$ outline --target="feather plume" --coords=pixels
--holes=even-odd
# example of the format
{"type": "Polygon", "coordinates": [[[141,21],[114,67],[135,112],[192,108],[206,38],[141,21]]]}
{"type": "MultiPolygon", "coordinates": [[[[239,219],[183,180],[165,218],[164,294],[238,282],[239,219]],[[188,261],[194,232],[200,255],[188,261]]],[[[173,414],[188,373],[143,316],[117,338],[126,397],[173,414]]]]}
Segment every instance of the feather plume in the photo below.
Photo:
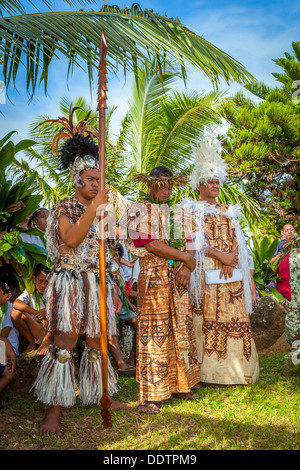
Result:
{"type": "Polygon", "coordinates": [[[201,184],[205,184],[212,179],[218,179],[222,183],[227,173],[227,165],[222,157],[223,147],[218,139],[210,137],[205,137],[198,145],[193,147],[193,150],[195,154],[195,165],[191,177],[191,185],[192,189],[196,189],[201,184]]]}

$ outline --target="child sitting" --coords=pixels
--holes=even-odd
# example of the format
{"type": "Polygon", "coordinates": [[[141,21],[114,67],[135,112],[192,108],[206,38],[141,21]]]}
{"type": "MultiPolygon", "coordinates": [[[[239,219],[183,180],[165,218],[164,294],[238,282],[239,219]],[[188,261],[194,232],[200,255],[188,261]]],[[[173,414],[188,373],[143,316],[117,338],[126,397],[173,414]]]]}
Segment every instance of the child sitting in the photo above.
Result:
{"type": "Polygon", "coordinates": [[[46,306],[46,296],[45,294],[49,279],[50,269],[43,265],[39,264],[36,268],[34,274],[33,279],[36,289],[33,294],[29,294],[25,288],[24,292],[13,302],[13,310],[11,315],[13,323],[20,333],[27,341],[28,345],[22,353],[22,355],[26,354],[38,348],[37,354],[45,355],[48,351],[48,347],[51,341],[51,335],[47,331],[46,306]]]}
{"type": "Polygon", "coordinates": [[[0,339],[0,394],[12,379],[16,364],[16,355],[18,355],[18,333],[10,322],[12,307],[12,302],[17,296],[19,292],[17,283],[6,274],[2,272],[0,274],[0,308],[5,309],[6,311],[5,316],[2,322],[2,327],[0,339]]]}

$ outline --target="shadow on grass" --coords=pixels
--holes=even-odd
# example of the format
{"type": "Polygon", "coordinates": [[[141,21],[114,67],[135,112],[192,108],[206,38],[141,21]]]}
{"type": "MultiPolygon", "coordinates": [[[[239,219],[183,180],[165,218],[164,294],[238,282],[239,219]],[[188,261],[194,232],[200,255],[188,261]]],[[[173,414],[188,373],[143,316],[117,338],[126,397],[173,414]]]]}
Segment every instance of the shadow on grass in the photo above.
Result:
{"type": "MultiPolygon", "coordinates": [[[[262,359],[262,370],[260,379],[254,386],[222,386],[206,385],[198,391],[199,399],[194,401],[188,401],[173,398],[164,402],[158,415],[144,415],[134,408],[130,410],[112,410],[112,429],[103,429],[101,411],[92,406],[84,408],[78,400],[76,406],[62,411],[62,424],[63,437],[59,439],[53,436],[39,436],[39,424],[43,418],[46,407],[38,403],[30,396],[12,400],[7,399],[0,410],[2,423],[7,422],[1,428],[2,440],[0,449],[43,450],[168,450],[287,450],[298,450],[300,446],[299,438],[300,380],[299,368],[288,375],[283,372],[282,354],[262,359]]],[[[121,377],[120,381],[121,389],[113,399],[133,404],[137,401],[138,385],[134,379],[121,377]]]]}

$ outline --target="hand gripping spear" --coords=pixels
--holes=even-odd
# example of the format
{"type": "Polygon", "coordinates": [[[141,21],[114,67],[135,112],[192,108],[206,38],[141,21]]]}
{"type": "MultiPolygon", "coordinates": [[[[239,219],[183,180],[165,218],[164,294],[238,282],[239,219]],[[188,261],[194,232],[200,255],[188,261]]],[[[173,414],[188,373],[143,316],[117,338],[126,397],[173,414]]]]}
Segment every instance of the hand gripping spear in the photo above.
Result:
{"type": "MultiPolygon", "coordinates": [[[[105,250],[105,240],[104,215],[102,211],[99,216],[99,291],[100,313],[100,342],[102,362],[102,382],[103,394],[100,401],[102,408],[101,414],[103,419],[103,426],[106,428],[112,427],[110,407],[112,401],[108,394],[108,364],[107,353],[108,349],[107,342],[107,321],[106,298],[106,273],[105,250]]],[[[98,112],[99,122],[98,155],[99,161],[99,191],[105,190],[105,109],[107,108],[106,99],[107,101],[106,91],[108,90],[106,85],[107,81],[106,56],[108,48],[104,31],[102,31],[100,50],[100,62],[98,84],[98,104],[97,108],[98,112]]]]}

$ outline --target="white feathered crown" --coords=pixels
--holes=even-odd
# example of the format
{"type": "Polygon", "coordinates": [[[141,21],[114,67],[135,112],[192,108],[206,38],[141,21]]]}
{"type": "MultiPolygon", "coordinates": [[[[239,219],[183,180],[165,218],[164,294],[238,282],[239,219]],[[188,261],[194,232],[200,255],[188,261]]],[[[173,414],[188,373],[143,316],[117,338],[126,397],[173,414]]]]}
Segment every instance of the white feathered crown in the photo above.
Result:
{"type": "Polygon", "coordinates": [[[218,139],[210,136],[205,136],[200,142],[198,146],[193,147],[193,151],[195,152],[195,165],[191,176],[191,180],[190,184],[192,189],[196,189],[201,184],[205,184],[212,179],[218,179],[222,185],[222,183],[227,174],[227,165],[223,159],[222,156],[223,147],[218,139]]]}

